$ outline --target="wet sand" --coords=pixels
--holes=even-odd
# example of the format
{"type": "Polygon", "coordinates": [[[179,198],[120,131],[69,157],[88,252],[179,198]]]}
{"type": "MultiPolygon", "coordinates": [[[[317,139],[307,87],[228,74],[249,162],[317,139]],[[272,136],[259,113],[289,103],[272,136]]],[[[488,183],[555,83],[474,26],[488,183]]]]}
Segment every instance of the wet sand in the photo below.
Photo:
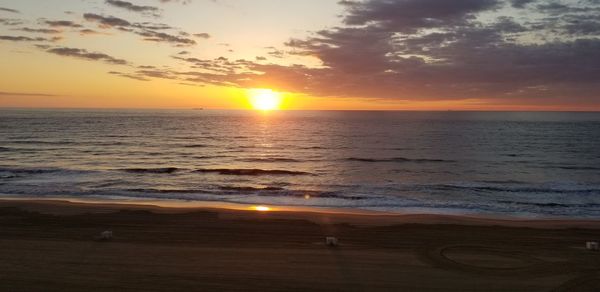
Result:
{"type": "Polygon", "coordinates": [[[402,216],[343,214],[307,212],[266,212],[200,208],[169,208],[148,206],[74,203],[58,201],[0,201],[0,291],[7,291],[259,291],[517,291],[600,291],[600,253],[584,250],[585,241],[600,240],[600,221],[517,221],[449,216],[419,215],[402,216]],[[341,240],[338,248],[325,247],[324,236],[336,236],[341,240]],[[98,241],[94,238],[105,230],[113,230],[114,238],[109,241],[98,241]]]}

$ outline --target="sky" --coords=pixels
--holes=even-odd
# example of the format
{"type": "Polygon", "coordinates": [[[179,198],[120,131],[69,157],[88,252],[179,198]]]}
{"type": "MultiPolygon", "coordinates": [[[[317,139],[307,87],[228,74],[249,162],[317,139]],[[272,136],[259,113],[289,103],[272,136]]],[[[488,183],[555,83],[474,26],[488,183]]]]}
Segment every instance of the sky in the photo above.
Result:
{"type": "Polygon", "coordinates": [[[250,107],[249,94],[257,89],[272,89],[283,97],[281,109],[340,110],[543,110],[600,111],[600,0],[304,0],[300,1],[254,0],[0,0],[0,107],[69,108],[178,108],[245,109],[250,107]]]}

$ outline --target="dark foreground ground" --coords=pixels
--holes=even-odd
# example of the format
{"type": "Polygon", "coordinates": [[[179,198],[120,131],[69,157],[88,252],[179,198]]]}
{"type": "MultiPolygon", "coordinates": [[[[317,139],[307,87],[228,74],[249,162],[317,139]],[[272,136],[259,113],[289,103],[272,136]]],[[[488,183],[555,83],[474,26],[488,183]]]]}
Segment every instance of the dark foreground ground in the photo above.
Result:
{"type": "Polygon", "coordinates": [[[600,240],[600,230],[590,221],[582,228],[547,229],[520,227],[480,226],[469,224],[401,224],[389,226],[339,223],[333,215],[313,213],[314,221],[280,214],[234,211],[166,211],[159,208],[116,206],[84,206],[67,203],[2,201],[0,205],[0,291],[287,291],[600,291],[600,253],[583,249],[585,241],[600,240]],[[337,249],[324,246],[324,236],[337,236],[342,243],[337,249]],[[103,230],[113,230],[115,239],[103,242],[94,239],[103,230]]]}

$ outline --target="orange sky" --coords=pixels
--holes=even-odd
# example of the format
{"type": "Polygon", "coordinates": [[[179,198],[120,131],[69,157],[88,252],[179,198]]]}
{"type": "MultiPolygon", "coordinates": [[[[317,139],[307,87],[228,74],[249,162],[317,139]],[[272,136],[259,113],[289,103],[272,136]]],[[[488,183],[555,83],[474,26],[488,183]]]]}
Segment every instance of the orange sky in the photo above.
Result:
{"type": "MultiPolygon", "coordinates": [[[[593,49],[600,44],[597,32],[575,33],[551,43],[537,37],[548,32],[527,26],[529,22],[540,21],[560,8],[528,4],[518,6],[509,0],[457,1],[457,7],[433,5],[437,0],[395,2],[391,4],[378,0],[367,0],[346,4],[333,0],[312,0],[292,3],[273,0],[207,1],[170,1],[148,0],[129,1],[79,0],[43,1],[28,0],[18,1],[0,0],[0,103],[0,107],[103,108],[179,108],[250,109],[249,93],[252,88],[268,88],[282,93],[281,109],[304,110],[559,110],[600,111],[597,77],[591,77],[600,64],[593,49]],[[426,19],[437,19],[436,26],[426,23],[426,19]],[[398,13],[384,13],[398,8],[398,13]]],[[[554,23],[556,31],[571,29],[566,21],[554,23]]],[[[558,1],[568,7],[582,5],[575,1],[558,1]]],[[[585,19],[585,11],[570,16],[585,19]]]]}

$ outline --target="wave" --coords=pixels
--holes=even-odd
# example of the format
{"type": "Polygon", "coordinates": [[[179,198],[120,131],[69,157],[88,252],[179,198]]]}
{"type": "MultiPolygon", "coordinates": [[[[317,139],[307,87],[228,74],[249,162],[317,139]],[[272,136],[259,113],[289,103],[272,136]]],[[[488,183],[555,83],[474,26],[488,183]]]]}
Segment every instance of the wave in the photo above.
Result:
{"type": "Polygon", "coordinates": [[[312,173],[299,171],[277,170],[252,169],[198,169],[194,172],[203,173],[216,173],[222,175],[227,175],[250,176],[273,175],[288,175],[292,176],[297,175],[313,175],[312,173]]]}
{"type": "Polygon", "coordinates": [[[583,204],[575,204],[553,203],[542,203],[528,202],[510,201],[504,200],[502,201],[498,201],[499,203],[512,204],[543,207],[550,207],[571,208],[578,208],[595,207],[600,206],[600,204],[591,203],[583,204]]]}
{"type": "Polygon", "coordinates": [[[479,182],[491,184],[527,184],[526,182],[515,180],[483,180],[479,182]]]}
{"type": "Polygon", "coordinates": [[[69,141],[52,141],[32,140],[13,140],[9,142],[11,143],[18,144],[33,144],[52,145],[73,145],[80,144],[79,142],[69,141]]]}
{"type": "Polygon", "coordinates": [[[457,190],[462,191],[466,190],[471,191],[496,192],[515,193],[540,193],[569,194],[593,194],[597,193],[600,194],[600,188],[579,188],[543,187],[537,187],[533,186],[529,187],[508,187],[476,185],[467,186],[448,184],[441,184],[437,185],[426,185],[420,186],[425,189],[442,190],[457,190]]]}
{"type": "Polygon", "coordinates": [[[600,167],[586,166],[562,166],[557,168],[568,170],[592,170],[597,171],[595,170],[600,170],[600,167]]]}
{"type": "Polygon", "coordinates": [[[16,174],[37,174],[54,173],[64,171],[68,171],[65,169],[61,169],[55,168],[57,169],[51,168],[46,169],[26,168],[0,168],[0,172],[16,174]]]}
{"type": "Polygon", "coordinates": [[[284,158],[246,158],[244,159],[239,159],[239,161],[244,162],[261,162],[274,163],[279,162],[290,163],[294,163],[303,162],[301,161],[296,159],[284,158]]]}
{"type": "Polygon", "coordinates": [[[205,148],[210,147],[209,145],[201,144],[194,144],[190,145],[185,145],[182,147],[187,148],[205,148]]]}
{"type": "Polygon", "coordinates": [[[138,193],[151,193],[170,194],[170,193],[177,194],[190,194],[203,193],[207,193],[207,190],[197,189],[165,189],[143,188],[134,188],[132,189],[126,189],[123,191],[138,193]]]}
{"type": "MultiPolygon", "coordinates": [[[[349,194],[345,192],[329,191],[299,190],[293,190],[277,187],[273,187],[229,186],[217,186],[204,189],[167,189],[145,188],[136,188],[117,190],[119,189],[112,190],[113,193],[127,194],[122,192],[135,193],[139,193],[149,195],[154,194],[209,195],[223,196],[238,195],[259,195],[264,198],[292,198],[306,200],[308,198],[313,200],[318,199],[338,199],[350,201],[371,200],[377,200],[382,197],[376,196],[365,196],[354,194],[349,194]]],[[[188,196],[188,199],[193,198],[188,196]]]]}
{"type": "Polygon", "coordinates": [[[130,173],[141,173],[139,174],[148,173],[165,174],[169,174],[174,173],[181,170],[181,169],[174,167],[168,167],[166,168],[133,168],[123,169],[119,170],[122,171],[130,173]]]}
{"type": "Polygon", "coordinates": [[[365,162],[371,163],[392,162],[403,162],[426,163],[452,163],[456,162],[455,160],[433,159],[414,159],[402,157],[388,158],[378,159],[380,158],[363,158],[351,157],[345,159],[346,161],[365,162]]]}
{"type": "Polygon", "coordinates": [[[247,192],[268,191],[283,191],[286,189],[279,187],[266,187],[262,188],[258,187],[242,187],[226,186],[222,186],[218,188],[224,191],[247,192]]]}

